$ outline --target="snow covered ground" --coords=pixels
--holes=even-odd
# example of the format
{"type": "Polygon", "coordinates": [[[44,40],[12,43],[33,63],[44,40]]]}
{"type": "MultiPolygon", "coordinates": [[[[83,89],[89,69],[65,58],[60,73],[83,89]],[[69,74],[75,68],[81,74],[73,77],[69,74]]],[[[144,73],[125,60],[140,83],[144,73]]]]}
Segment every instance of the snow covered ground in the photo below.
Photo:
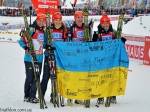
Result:
{"type": "Polygon", "coordinates": [[[150,16],[140,16],[142,17],[137,17],[132,20],[127,23],[129,24],[124,25],[123,29],[123,33],[125,34],[129,34],[134,35],[132,34],[137,35],[146,36],[150,36],[150,24],[149,26],[150,21],[148,20],[150,20],[150,16]]]}
{"type": "MultiPolygon", "coordinates": [[[[24,50],[16,43],[1,42],[2,41],[0,38],[0,91],[0,112],[6,112],[2,109],[20,109],[15,111],[18,112],[48,112],[92,112],[90,111],[97,112],[149,112],[150,110],[150,88],[149,90],[150,85],[149,81],[150,77],[149,72],[150,74],[150,67],[148,66],[140,65],[136,63],[132,62],[130,62],[130,64],[129,69],[133,72],[129,72],[127,81],[126,92],[124,96],[118,96],[117,99],[117,104],[113,104],[108,108],[105,107],[103,103],[99,108],[95,107],[96,101],[97,100],[91,100],[91,107],[89,108],[84,108],[83,106],[74,104],[75,105],[71,107],[67,106],[58,108],[54,108],[52,104],[50,102],[49,104],[51,88],[51,83],[49,83],[45,98],[48,107],[49,108],[44,110],[40,110],[39,104],[34,104],[23,102],[24,92],[23,92],[25,76],[25,69],[23,60],[24,56],[24,50]],[[19,110],[21,109],[25,109],[27,110],[19,110]],[[31,111],[29,110],[26,109],[31,109],[31,111]]],[[[130,26],[130,27],[134,27],[132,25],[135,25],[134,28],[140,29],[136,26],[136,22],[130,26]]],[[[95,24],[94,28],[95,30],[99,22],[98,20],[95,24]]],[[[113,22],[113,26],[117,26],[117,22],[113,22]]],[[[4,37],[9,39],[10,34],[4,37]]],[[[136,31],[135,33],[133,29],[132,34],[136,35],[136,31]]],[[[144,34],[149,35],[148,31],[144,34]]],[[[8,112],[13,112],[11,111],[5,111],[8,112]]],[[[139,16],[139,19],[137,18],[138,21],[140,18],[139,16]]],[[[22,19],[23,18],[19,18],[17,19],[22,19]]],[[[144,16],[143,19],[144,21],[144,16]]]]}
{"type": "MultiPolygon", "coordinates": [[[[49,83],[48,89],[46,93],[45,99],[48,107],[49,108],[44,110],[44,112],[79,112],[77,111],[85,112],[92,112],[90,111],[99,112],[99,111],[106,112],[149,112],[150,108],[150,94],[149,96],[150,91],[149,86],[150,88],[149,78],[150,80],[150,74],[149,76],[150,71],[149,66],[146,66],[140,65],[136,63],[130,62],[130,66],[129,67],[132,71],[133,72],[129,72],[128,77],[126,91],[125,95],[117,97],[117,104],[112,104],[110,108],[105,108],[104,104],[99,106],[99,108],[95,107],[96,101],[97,100],[91,100],[91,108],[87,109],[82,106],[74,104],[74,106],[72,107],[64,106],[66,107],[54,108],[53,105],[49,102],[50,96],[49,98],[50,92],[50,84],[52,83],[49,83]]],[[[39,104],[34,104],[23,102],[23,98],[24,94],[23,91],[25,76],[25,72],[23,60],[24,55],[24,51],[22,48],[21,49],[17,43],[10,43],[0,42],[0,54],[1,52],[0,59],[0,83],[1,81],[0,88],[0,92],[1,90],[0,97],[0,109],[4,109],[8,108],[15,109],[32,109],[32,112],[42,112],[43,110],[41,110],[39,108],[39,104]]]]}

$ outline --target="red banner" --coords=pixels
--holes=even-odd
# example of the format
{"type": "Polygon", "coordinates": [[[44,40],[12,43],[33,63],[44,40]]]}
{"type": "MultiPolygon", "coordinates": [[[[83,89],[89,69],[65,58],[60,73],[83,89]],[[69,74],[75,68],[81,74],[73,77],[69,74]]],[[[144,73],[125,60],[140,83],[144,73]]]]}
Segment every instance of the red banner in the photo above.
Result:
{"type": "Polygon", "coordinates": [[[132,5],[133,6],[137,5],[136,4],[136,0],[133,0],[132,5]]]}
{"type": "Polygon", "coordinates": [[[1,6],[5,5],[4,4],[4,0],[1,0],[1,6]]]}
{"type": "Polygon", "coordinates": [[[126,50],[128,54],[129,58],[141,60],[143,60],[144,54],[144,46],[135,45],[127,44],[126,44],[126,50]]]}
{"type": "Polygon", "coordinates": [[[77,0],[74,0],[74,6],[76,6],[77,0]]]}
{"type": "Polygon", "coordinates": [[[146,65],[150,65],[150,37],[146,36],[145,38],[145,42],[144,53],[144,57],[143,64],[146,65]]]}
{"type": "Polygon", "coordinates": [[[34,8],[35,9],[37,14],[41,13],[45,14],[47,12],[47,8],[50,12],[50,14],[52,14],[56,11],[58,11],[58,7],[60,4],[59,0],[31,0],[32,4],[33,4],[34,8]]]}
{"type": "Polygon", "coordinates": [[[127,39],[127,41],[125,45],[126,45],[126,50],[130,59],[133,59],[133,61],[138,62],[138,63],[150,66],[150,36],[144,36],[128,35],[121,35],[127,39]]]}
{"type": "Polygon", "coordinates": [[[122,7],[124,4],[124,0],[122,0],[122,7]]]}

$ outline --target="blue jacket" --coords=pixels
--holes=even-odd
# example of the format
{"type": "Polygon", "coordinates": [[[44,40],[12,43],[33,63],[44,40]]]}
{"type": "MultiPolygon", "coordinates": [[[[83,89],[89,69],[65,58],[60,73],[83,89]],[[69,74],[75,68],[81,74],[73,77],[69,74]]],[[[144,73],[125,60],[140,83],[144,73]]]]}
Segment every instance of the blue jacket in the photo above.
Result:
{"type": "MultiPolygon", "coordinates": [[[[32,62],[31,59],[31,55],[29,53],[25,53],[24,57],[24,61],[28,62],[32,62]]],[[[43,54],[36,54],[37,61],[41,63],[43,62],[43,54]]],[[[19,44],[23,49],[26,45],[27,46],[23,40],[22,36],[18,42],[19,44]]],[[[43,46],[47,44],[45,43],[47,42],[46,39],[46,34],[44,31],[44,41],[43,46]]],[[[30,28],[30,35],[32,35],[33,34],[35,29],[34,28],[30,28]]],[[[43,47],[43,48],[44,48],[45,47],[43,47]]]]}
{"type": "Polygon", "coordinates": [[[135,15],[135,10],[132,10],[130,13],[133,15],[135,15]]]}

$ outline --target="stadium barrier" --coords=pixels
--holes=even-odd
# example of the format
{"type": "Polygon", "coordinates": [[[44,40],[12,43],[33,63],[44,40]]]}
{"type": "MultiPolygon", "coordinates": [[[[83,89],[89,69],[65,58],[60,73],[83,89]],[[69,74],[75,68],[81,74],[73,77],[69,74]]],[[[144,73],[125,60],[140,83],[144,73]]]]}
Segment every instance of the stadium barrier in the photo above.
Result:
{"type": "Polygon", "coordinates": [[[128,54],[130,60],[136,62],[140,63],[138,64],[149,65],[150,67],[150,36],[146,36],[132,35],[123,34],[122,36],[126,38],[127,40],[125,46],[126,46],[126,50],[128,54]]]}

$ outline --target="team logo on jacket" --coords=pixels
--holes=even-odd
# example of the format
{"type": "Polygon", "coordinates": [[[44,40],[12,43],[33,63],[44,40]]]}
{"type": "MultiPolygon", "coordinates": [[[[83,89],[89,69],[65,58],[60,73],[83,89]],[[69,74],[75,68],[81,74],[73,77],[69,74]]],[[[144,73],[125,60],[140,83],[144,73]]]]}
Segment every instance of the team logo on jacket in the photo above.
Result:
{"type": "Polygon", "coordinates": [[[62,33],[57,33],[59,32],[55,33],[52,33],[52,37],[55,39],[62,38],[62,33]]]}
{"type": "Polygon", "coordinates": [[[84,37],[84,31],[77,31],[77,37],[84,37]]]}
{"type": "Polygon", "coordinates": [[[44,39],[44,34],[40,33],[38,35],[38,39],[44,39]]]}
{"type": "Polygon", "coordinates": [[[44,40],[44,34],[40,33],[38,35],[38,42],[43,42],[44,40]]]}
{"type": "Polygon", "coordinates": [[[112,40],[112,36],[102,36],[102,41],[112,40]]]}

